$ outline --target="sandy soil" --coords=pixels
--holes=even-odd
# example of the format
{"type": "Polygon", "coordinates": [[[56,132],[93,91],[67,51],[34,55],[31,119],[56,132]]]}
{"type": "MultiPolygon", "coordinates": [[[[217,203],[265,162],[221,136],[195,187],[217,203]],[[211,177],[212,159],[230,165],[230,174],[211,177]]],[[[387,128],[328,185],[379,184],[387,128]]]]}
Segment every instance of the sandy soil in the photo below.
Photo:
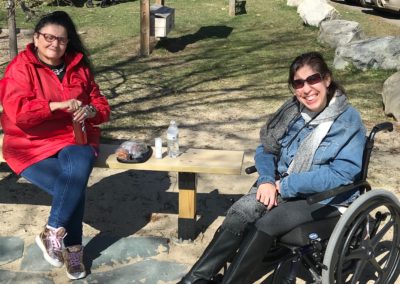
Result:
{"type": "MultiPolygon", "coordinates": [[[[255,178],[244,174],[237,176],[200,175],[198,183],[198,225],[200,232],[195,242],[180,242],[177,238],[177,189],[175,173],[119,171],[100,169],[94,169],[89,184],[85,217],[84,232],[85,236],[94,236],[101,233],[115,235],[123,237],[135,235],[152,236],[159,236],[171,239],[169,253],[160,254],[159,259],[166,259],[188,264],[192,264],[202,252],[223,220],[223,215],[230,205],[249,189],[255,178]]],[[[6,178],[11,173],[4,165],[0,169],[0,209],[1,217],[0,236],[19,236],[28,244],[33,243],[35,235],[39,233],[46,221],[49,211],[50,197],[22,179],[6,178]]],[[[391,133],[381,133],[376,140],[376,148],[370,166],[370,181],[374,188],[384,188],[393,192],[400,198],[400,149],[400,125],[395,122],[395,130],[391,133]]],[[[227,141],[225,136],[211,135],[212,131],[202,133],[204,141],[210,141],[215,145],[227,145],[233,149],[254,149],[258,142],[258,129],[253,129],[240,134],[248,138],[244,141],[233,138],[227,141]]],[[[0,33],[0,66],[4,66],[7,56],[7,37],[0,33]]],[[[253,151],[246,151],[244,167],[252,164],[253,151]]],[[[186,128],[182,130],[181,137],[193,137],[196,130],[186,128]]],[[[31,38],[19,35],[19,45],[22,49],[31,38]]],[[[62,284],[65,280],[63,271],[61,275],[56,275],[56,279],[62,284]]],[[[6,266],[10,268],[18,268],[19,262],[6,266]]],[[[224,125],[225,130],[228,134],[230,125],[224,125]]],[[[369,130],[373,125],[367,125],[369,130]]]]}

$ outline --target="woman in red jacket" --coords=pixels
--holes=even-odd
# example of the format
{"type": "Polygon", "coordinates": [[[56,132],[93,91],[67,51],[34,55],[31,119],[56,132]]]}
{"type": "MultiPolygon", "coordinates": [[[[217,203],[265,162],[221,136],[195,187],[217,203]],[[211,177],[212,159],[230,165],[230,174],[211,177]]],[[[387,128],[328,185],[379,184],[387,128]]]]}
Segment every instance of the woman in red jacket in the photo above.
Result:
{"type": "Polygon", "coordinates": [[[42,251],[45,259],[52,265],[60,267],[65,263],[69,279],[78,279],[87,276],[83,263],[82,228],[87,183],[98,151],[100,131],[96,125],[109,120],[110,108],[105,97],[100,94],[99,88],[94,79],[89,58],[71,18],[64,11],[57,11],[41,17],[34,30],[33,42],[9,64],[1,81],[0,98],[3,108],[1,121],[4,132],[3,155],[9,166],[19,174],[53,196],[49,219],[44,229],[36,238],[36,242],[42,251]]]}

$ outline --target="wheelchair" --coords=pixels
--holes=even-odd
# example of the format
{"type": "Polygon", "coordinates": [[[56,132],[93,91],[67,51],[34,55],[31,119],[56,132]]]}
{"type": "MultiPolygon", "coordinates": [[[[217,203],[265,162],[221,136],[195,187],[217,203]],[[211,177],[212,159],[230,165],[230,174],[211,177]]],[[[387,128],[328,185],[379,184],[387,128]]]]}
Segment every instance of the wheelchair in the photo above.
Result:
{"type": "MultiPolygon", "coordinates": [[[[307,197],[307,203],[312,204],[351,190],[358,189],[361,195],[339,216],[327,219],[307,223],[295,228],[279,238],[264,260],[274,266],[272,277],[272,283],[296,283],[296,278],[301,267],[305,268],[311,276],[313,283],[331,284],[358,283],[373,283],[386,284],[395,283],[399,274],[400,252],[400,203],[398,199],[393,193],[381,189],[372,190],[370,185],[367,181],[368,167],[376,133],[383,130],[392,131],[394,126],[389,121],[374,126],[367,138],[363,155],[361,178],[352,184],[338,187],[325,192],[320,193],[307,197]]],[[[254,173],[257,169],[253,166],[245,169],[247,174],[254,173]]]]}

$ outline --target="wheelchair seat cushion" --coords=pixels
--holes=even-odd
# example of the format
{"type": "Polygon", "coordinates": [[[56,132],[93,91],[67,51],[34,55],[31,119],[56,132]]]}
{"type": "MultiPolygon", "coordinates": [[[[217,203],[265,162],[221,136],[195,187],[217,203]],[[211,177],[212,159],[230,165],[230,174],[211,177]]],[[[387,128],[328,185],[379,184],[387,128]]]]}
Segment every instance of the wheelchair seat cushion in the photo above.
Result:
{"type": "Polygon", "coordinates": [[[289,247],[300,247],[305,246],[310,244],[309,235],[313,233],[318,235],[321,240],[328,239],[333,231],[337,222],[339,221],[340,215],[335,217],[311,222],[303,224],[290,231],[284,235],[280,237],[278,241],[281,245],[289,247]]]}

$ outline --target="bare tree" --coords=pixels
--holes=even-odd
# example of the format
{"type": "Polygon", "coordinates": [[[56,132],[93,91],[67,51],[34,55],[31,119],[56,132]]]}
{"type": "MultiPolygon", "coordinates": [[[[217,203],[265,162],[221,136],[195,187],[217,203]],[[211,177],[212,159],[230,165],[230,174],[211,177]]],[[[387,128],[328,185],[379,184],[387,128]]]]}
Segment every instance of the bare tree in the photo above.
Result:
{"type": "Polygon", "coordinates": [[[21,10],[24,12],[26,19],[26,21],[30,21],[35,15],[36,14],[35,11],[34,11],[29,7],[28,6],[25,2],[24,0],[21,0],[20,3],[21,10]]]}
{"type": "Polygon", "coordinates": [[[18,54],[16,30],[15,9],[15,4],[14,0],[7,0],[8,18],[9,41],[9,45],[10,59],[11,60],[18,54]]]}

